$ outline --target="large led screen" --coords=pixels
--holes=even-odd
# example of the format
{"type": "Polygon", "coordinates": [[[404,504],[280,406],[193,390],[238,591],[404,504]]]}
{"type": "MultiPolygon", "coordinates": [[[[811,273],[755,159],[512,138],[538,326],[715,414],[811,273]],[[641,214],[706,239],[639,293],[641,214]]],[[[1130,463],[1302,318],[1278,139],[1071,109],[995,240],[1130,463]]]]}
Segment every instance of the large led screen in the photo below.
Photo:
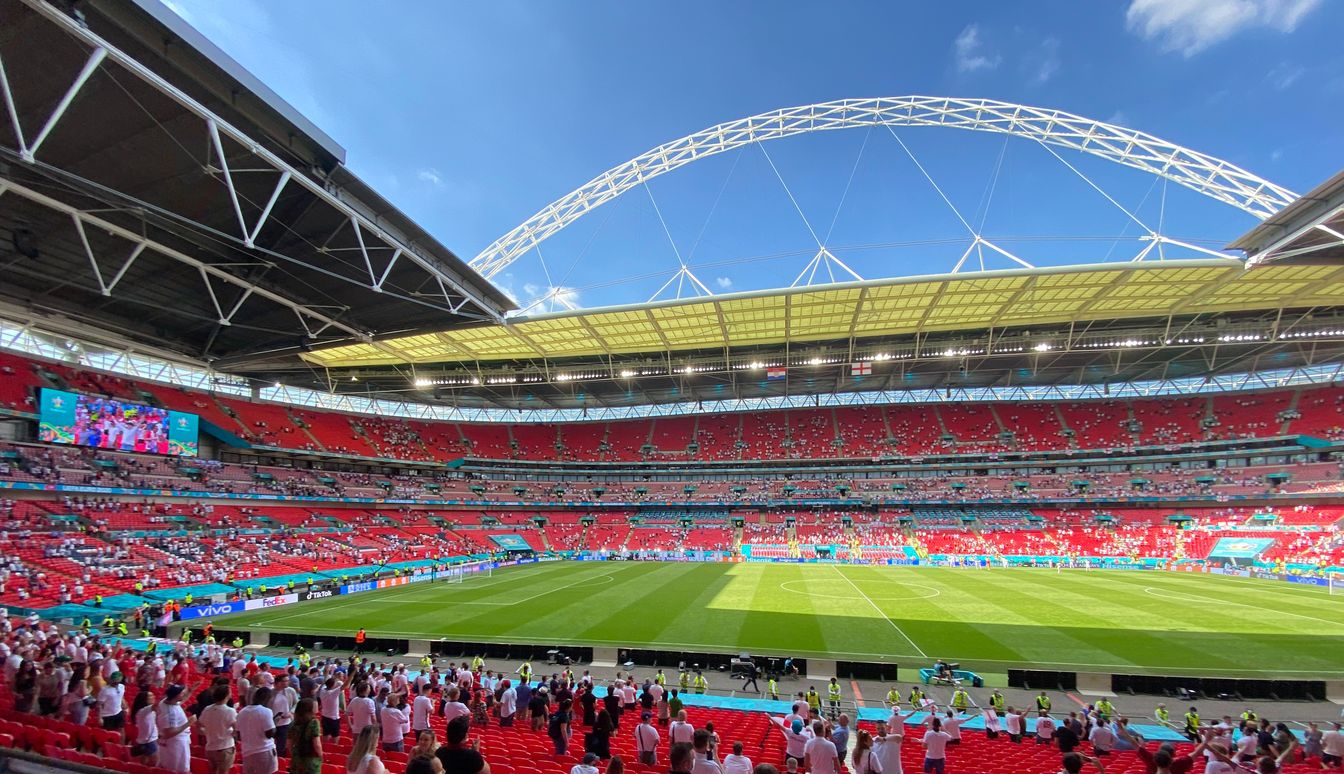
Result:
{"type": "Polygon", "coordinates": [[[44,388],[41,392],[39,437],[44,442],[77,445],[116,451],[149,453],[193,457],[198,455],[198,417],[193,414],[152,407],[112,398],[85,395],[44,388]]]}

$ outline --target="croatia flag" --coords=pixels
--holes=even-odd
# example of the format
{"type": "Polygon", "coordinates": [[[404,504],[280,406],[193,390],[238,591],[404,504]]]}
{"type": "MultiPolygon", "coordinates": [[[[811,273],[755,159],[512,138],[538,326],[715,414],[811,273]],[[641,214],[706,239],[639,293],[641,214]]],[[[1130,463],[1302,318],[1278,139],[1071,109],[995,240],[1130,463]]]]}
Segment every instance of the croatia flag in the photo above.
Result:
{"type": "Polygon", "coordinates": [[[767,380],[781,380],[786,378],[787,372],[786,368],[780,367],[766,369],[766,376],[767,380]]]}
{"type": "Polygon", "coordinates": [[[872,362],[853,362],[851,365],[851,375],[857,377],[872,375],[872,362]]]}

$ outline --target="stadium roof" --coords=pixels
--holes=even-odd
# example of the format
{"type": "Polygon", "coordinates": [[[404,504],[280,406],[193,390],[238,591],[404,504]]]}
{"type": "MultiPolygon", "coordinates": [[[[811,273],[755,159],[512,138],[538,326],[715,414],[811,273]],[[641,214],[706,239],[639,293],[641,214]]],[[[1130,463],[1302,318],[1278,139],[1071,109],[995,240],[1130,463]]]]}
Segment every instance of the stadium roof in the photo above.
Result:
{"type": "Polygon", "coordinates": [[[1319,186],[1269,217],[1228,247],[1246,252],[1248,264],[1255,265],[1271,262],[1312,263],[1344,263],[1344,170],[1319,186]]]}
{"type": "Polygon", "coordinates": [[[226,369],[258,354],[293,353],[330,342],[365,341],[481,320],[498,320],[515,306],[507,297],[344,166],[345,150],[156,0],[107,0],[97,3],[55,4],[38,0],[0,0],[0,54],[4,63],[0,86],[14,113],[0,124],[0,234],[5,244],[0,313],[12,320],[41,320],[47,328],[98,329],[106,339],[148,345],[226,369]]]}
{"type": "Polygon", "coordinates": [[[1088,265],[890,279],[520,317],[501,325],[475,326],[311,351],[300,356],[326,368],[570,358],[766,346],[825,341],[850,341],[933,332],[974,331],[1117,320],[1338,305],[1344,298],[1344,267],[1313,265],[1269,266],[1248,271],[1239,260],[1199,259],[1165,262],[1088,265]]]}

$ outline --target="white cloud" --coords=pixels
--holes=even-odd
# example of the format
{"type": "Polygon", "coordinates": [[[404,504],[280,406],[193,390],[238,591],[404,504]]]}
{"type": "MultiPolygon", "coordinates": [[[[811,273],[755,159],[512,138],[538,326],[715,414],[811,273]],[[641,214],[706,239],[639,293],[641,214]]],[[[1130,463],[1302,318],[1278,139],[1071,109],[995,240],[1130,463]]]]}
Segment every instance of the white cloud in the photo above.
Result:
{"type": "Polygon", "coordinates": [[[1128,126],[1129,119],[1126,113],[1121,110],[1117,110],[1110,116],[1104,120],[1104,123],[1120,126],[1128,126]]]}
{"type": "Polygon", "coordinates": [[[1033,51],[1026,55],[1024,63],[1030,78],[1037,85],[1043,84],[1050,80],[1057,72],[1061,65],[1059,53],[1060,47],[1060,39],[1053,37],[1047,37],[1039,43],[1033,51]]]}
{"type": "Polygon", "coordinates": [[[1276,162],[1280,161],[1283,156],[1284,152],[1282,148],[1277,148],[1272,151],[1270,155],[1271,161],[1276,162]]]}
{"type": "Polygon", "coordinates": [[[1164,51],[1179,51],[1187,58],[1248,28],[1265,27],[1285,33],[1295,30],[1303,18],[1322,4],[1322,0],[1131,0],[1126,13],[1126,27],[1148,40],[1157,40],[1164,51]]]}
{"type": "Polygon", "coordinates": [[[542,289],[537,285],[531,282],[523,284],[523,292],[525,296],[529,298],[529,300],[536,298],[542,289]]]}
{"type": "Polygon", "coordinates": [[[429,184],[437,188],[443,186],[443,179],[441,174],[438,170],[430,167],[420,169],[417,173],[417,179],[421,181],[429,184]]]}
{"type": "Polygon", "coordinates": [[[732,286],[733,282],[731,278],[724,276],[719,276],[715,281],[719,288],[724,289],[730,288],[732,286]]]}
{"type": "Polygon", "coordinates": [[[1287,90],[1305,74],[1305,68],[1288,62],[1282,62],[1266,74],[1266,79],[1272,87],[1279,91],[1287,90]]]}
{"type": "Polygon", "coordinates": [[[971,72],[996,68],[1001,62],[1001,56],[986,54],[978,25],[970,23],[955,39],[953,45],[954,62],[958,71],[965,72],[971,72]]]}

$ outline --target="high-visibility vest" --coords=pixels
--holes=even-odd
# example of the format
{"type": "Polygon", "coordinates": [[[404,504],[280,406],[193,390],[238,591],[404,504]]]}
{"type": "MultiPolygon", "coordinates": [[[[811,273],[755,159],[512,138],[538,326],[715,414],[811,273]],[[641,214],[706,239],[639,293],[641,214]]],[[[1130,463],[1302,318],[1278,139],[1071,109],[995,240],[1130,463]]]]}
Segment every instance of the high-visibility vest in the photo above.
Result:
{"type": "Polygon", "coordinates": [[[1159,722],[1166,724],[1169,720],[1169,711],[1164,708],[1158,708],[1155,712],[1155,715],[1159,722]]]}
{"type": "Polygon", "coordinates": [[[697,692],[703,692],[707,686],[707,682],[702,675],[697,675],[693,681],[693,685],[697,692]]]}
{"type": "Polygon", "coordinates": [[[828,687],[828,696],[831,701],[839,701],[841,697],[841,689],[838,683],[831,683],[828,687]]]}
{"type": "Polygon", "coordinates": [[[1191,712],[1187,712],[1184,716],[1186,730],[1192,733],[1198,729],[1200,721],[1199,713],[1191,712]]]}
{"type": "Polygon", "coordinates": [[[768,678],[768,691],[771,696],[774,697],[778,695],[778,690],[777,681],[773,678],[768,678]]]}
{"type": "Polygon", "coordinates": [[[894,705],[900,703],[900,693],[895,689],[888,690],[887,699],[887,703],[894,705]]]}
{"type": "Polygon", "coordinates": [[[1036,705],[1038,710],[1049,711],[1051,708],[1051,700],[1046,696],[1038,696],[1036,699],[1036,705]]]}
{"type": "Polygon", "coordinates": [[[1104,699],[1097,702],[1096,709],[1099,715],[1104,719],[1108,719],[1113,712],[1114,709],[1112,704],[1104,699]]]}
{"type": "Polygon", "coordinates": [[[806,695],[806,700],[809,706],[813,708],[818,708],[820,705],[820,697],[818,693],[814,691],[808,691],[806,695]]]}
{"type": "Polygon", "coordinates": [[[959,710],[963,710],[967,707],[969,698],[966,692],[958,689],[954,694],[952,698],[953,707],[959,710]]]}
{"type": "Polygon", "coordinates": [[[666,678],[663,672],[659,671],[655,677],[655,681],[659,686],[663,686],[666,682],[666,678]]]}
{"type": "Polygon", "coordinates": [[[912,688],[908,695],[908,700],[911,705],[917,707],[920,705],[924,696],[923,691],[917,688],[912,688]]]}
{"type": "Polygon", "coordinates": [[[1245,721],[1254,722],[1258,720],[1258,717],[1256,713],[1248,709],[1241,714],[1241,719],[1245,721]]]}
{"type": "Polygon", "coordinates": [[[1000,694],[996,693],[991,695],[990,700],[992,708],[997,711],[1003,711],[1005,706],[1005,698],[1000,694]]]}

